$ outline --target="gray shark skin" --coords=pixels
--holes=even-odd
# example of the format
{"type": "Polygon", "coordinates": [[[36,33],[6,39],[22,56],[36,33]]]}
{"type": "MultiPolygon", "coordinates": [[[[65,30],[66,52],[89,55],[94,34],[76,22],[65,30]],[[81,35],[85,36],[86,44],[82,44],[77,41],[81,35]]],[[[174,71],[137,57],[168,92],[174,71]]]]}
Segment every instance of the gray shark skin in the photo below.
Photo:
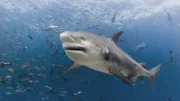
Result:
{"type": "Polygon", "coordinates": [[[153,87],[153,82],[156,75],[160,68],[161,68],[162,64],[160,64],[150,70],[149,71],[145,69],[145,63],[139,63],[137,62],[133,59],[126,53],[116,45],[119,39],[123,32],[121,31],[115,34],[111,37],[109,38],[96,35],[92,33],[86,32],[81,32],[65,31],[59,35],[62,43],[62,46],[66,54],[74,63],[67,71],[70,71],[77,68],[81,66],[85,66],[96,71],[102,72],[108,74],[117,76],[120,79],[125,83],[129,85],[134,88],[134,86],[129,82],[131,81],[136,82],[137,77],[138,77],[143,80],[145,78],[143,77],[148,77],[150,86],[153,87]]]}

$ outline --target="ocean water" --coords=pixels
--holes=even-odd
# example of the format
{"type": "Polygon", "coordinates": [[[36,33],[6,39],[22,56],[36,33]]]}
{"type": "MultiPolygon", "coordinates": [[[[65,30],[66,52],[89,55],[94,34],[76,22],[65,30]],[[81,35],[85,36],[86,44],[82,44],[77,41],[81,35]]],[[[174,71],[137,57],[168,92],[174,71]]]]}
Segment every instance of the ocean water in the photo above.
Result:
{"type": "Polygon", "coordinates": [[[0,101],[179,101],[180,99],[180,47],[180,1],[178,0],[119,0],[67,0],[69,1],[60,0],[0,0],[0,72],[0,101]],[[116,77],[92,70],[84,66],[82,66],[71,72],[66,73],[66,69],[70,68],[73,63],[66,55],[63,49],[59,36],[63,31],[85,31],[93,33],[97,35],[109,37],[118,32],[119,31],[124,31],[117,45],[138,62],[144,62],[148,70],[162,62],[163,66],[156,76],[154,83],[154,89],[149,86],[147,78],[142,82],[138,79],[134,85],[136,89],[131,88],[116,77]],[[58,26],[56,29],[44,30],[50,25],[58,26]]]}

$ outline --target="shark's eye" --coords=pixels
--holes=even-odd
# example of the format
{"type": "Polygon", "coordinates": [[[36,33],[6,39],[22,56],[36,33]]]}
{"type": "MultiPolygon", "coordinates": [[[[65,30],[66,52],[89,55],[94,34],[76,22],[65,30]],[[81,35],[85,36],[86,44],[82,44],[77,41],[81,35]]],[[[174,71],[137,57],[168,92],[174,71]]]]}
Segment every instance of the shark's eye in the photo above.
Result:
{"type": "Polygon", "coordinates": [[[80,36],[80,39],[84,40],[86,39],[82,36],[80,36]]]}

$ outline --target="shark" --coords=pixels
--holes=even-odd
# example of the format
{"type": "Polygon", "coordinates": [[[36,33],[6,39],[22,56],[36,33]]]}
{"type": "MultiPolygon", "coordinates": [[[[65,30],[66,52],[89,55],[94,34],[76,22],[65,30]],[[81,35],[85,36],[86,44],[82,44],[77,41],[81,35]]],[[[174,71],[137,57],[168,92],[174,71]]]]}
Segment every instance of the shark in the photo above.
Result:
{"type": "Polygon", "coordinates": [[[123,31],[120,31],[109,37],[101,36],[90,32],[80,31],[65,31],[61,33],[60,33],[59,37],[66,55],[74,62],[72,66],[66,71],[69,72],[81,66],[84,66],[96,71],[111,75],[113,75],[117,77],[125,83],[134,88],[135,88],[132,82],[136,82],[137,78],[141,79],[139,80],[144,80],[144,77],[147,77],[150,85],[153,89],[154,85],[153,82],[158,72],[162,66],[162,62],[153,68],[149,70],[146,69],[146,64],[142,62],[138,62],[133,59],[133,58],[120,48],[117,44],[119,40],[123,33],[123,31]]]}

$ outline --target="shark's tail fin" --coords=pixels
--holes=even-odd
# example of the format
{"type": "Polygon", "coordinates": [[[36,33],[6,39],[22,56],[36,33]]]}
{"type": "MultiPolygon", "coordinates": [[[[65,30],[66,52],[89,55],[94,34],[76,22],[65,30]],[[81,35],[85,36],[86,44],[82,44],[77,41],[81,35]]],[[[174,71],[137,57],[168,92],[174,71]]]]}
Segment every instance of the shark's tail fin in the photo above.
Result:
{"type": "Polygon", "coordinates": [[[152,88],[153,88],[154,85],[153,84],[154,78],[155,80],[156,75],[162,66],[162,64],[160,64],[150,70],[150,74],[152,74],[148,77],[149,79],[149,83],[152,88]]]}

